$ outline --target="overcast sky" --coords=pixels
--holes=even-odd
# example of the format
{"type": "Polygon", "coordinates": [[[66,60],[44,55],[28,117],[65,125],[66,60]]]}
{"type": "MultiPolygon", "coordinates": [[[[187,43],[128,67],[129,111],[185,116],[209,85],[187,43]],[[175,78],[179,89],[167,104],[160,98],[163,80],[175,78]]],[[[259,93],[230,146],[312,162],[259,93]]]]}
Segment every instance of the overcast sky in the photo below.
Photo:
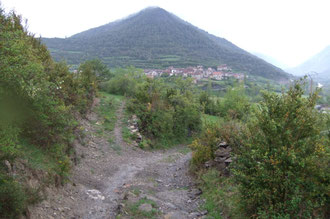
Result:
{"type": "Polygon", "coordinates": [[[330,0],[325,0],[0,0],[6,11],[13,9],[27,19],[30,31],[44,37],[68,37],[74,34],[127,16],[149,6],[159,6],[198,27],[218,36],[223,37],[240,47],[248,51],[261,53],[270,56],[288,66],[296,66],[321,50],[330,44],[330,30],[329,26],[330,18],[330,0]]]}

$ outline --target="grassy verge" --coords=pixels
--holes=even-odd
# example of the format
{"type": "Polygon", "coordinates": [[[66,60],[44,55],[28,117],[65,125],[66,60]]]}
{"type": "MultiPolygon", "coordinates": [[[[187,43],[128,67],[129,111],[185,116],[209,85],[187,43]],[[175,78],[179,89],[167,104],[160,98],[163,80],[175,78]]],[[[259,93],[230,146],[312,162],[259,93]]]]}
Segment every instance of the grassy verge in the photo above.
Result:
{"type": "Polygon", "coordinates": [[[188,146],[184,145],[178,149],[178,152],[184,155],[189,154],[187,153],[191,152],[191,150],[188,146]]]}
{"type": "Polygon", "coordinates": [[[59,165],[58,164],[54,158],[43,150],[33,145],[23,144],[21,146],[21,157],[27,161],[28,161],[27,164],[30,168],[49,172],[53,172],[55,168],[59,165]]]}
{"type": "Polygon", "coordinates": [[[16,174],[12,175],[12,172],[4,165],[4,161],[0,163],[0,218],[18,218],[25,210],[29,205],[39,202],[42,198],[42,193],[40,193],[44,187],[55,182],[55,176],[58,175],[63,180],[65,180],[68,174],[70,165],[67,155],[56,154],[56,158],[54,157],[54,153],[25,142],[26,141],[21,140],[19,150],[15,159],[20,161],[9,160],[11,164],[15,163],[17,165],[16,170],[16,174]],[[38,174],[37,178],[39,182],[32,186],[26,183],[31,174],[36,177],[34,174],[38,174]]]}
{"type": "MultiPolygon", "coordinates": [[[[135,218],[144,219],[146,218],[153,219],[159,218],[159,214],[160,214],[157,206],[155,202],[146,198],[142,198],[140,199],[134,203],[126,203],[125,209],[125,213],[131,218],[135,218]],[[140,206],[144,204],[150,204],[152,207],[151,211],[146,211],[139,209],[140,206]]],[[[121,216],[116,217],[119,218],[121,218],[121,216]]]]}
{"type": "Polygon", "coordinates": [[[223,118],[219,117],[220,116],[216,116],[205,114],[204,115],[203,113],[202,118],[203,127],[205,127],[209,124],[219,124],[223,123],[223,118]]]}
{"type": "Polygon", "coordinates": [[[156,217],[158,213],[158,212],[156,203],[154,201],[144,198],[142,198],[137,202],[128,206],[130,207],[128,208],[131,216],[132,216],[135,218],[158,218],[156,217]],[[151,205],[153,209],[149,212],[144,211],[139,209],[140,206],[144,204],[149,204],[151,205]]]}
{"type": "Polygon", "coordinates": [[[98,135],[99,135],[103,137],[108,137],[108,141],[110,148],[111,148],[119,155],[121,154],[121,150],[122,150],[121,146],[116,144],[114,137],[112,136],[107,135],[109,131],[110,132],[113,131],[118,118],[117,112],[125,97],[123,96],[110,94],[105,92],[100,92],[100,104],[97,110],[98,114],[101,119],[102,120],[94,125],[98,125],[98,129],[97,131],[98,135]]]}
{"type": "Polygon", "coordinates": [[[102,121],[101,120],[100,124],[97,123],[95,124],[100,126],[98,132],[98,134],[102,135],[105,131],[113,131],[117,120],[117,115],[116,113],[122,102],[124,98],[125,97],[117,95],[109,94],[104,92],[100,92],[100,104],[97,110],[98,114],[102,121]]]}
{"type": "Polygon", "coordinates": [[[235,185],[230,177],[220,177],[218,171],[214,169],[204,170],[198,173],[199,177],[200,185],[203,192],[202,197],[206,200],[204,205],[202,206],[203,210],[207,210],[208,214],[206,218],[211,219],[218,219],[229,218],[238,219],[245,218],[242,213],[239,207],[238,202],[238,193],[237,186],[235,185]]]}
{"type": "Polygon", "coordinates": [[[133,142],[133,140],[137,138],[136,134],[131,133],[130,129],[127,127],[132,124],[127,123],[129,122],[127,121],[130,120],[132,115],[126,108],[124,111],[124,112],[122,120],[122,125],[123,123],[122,130],[122,136],[124,141],[129,144],[133,142]]]}

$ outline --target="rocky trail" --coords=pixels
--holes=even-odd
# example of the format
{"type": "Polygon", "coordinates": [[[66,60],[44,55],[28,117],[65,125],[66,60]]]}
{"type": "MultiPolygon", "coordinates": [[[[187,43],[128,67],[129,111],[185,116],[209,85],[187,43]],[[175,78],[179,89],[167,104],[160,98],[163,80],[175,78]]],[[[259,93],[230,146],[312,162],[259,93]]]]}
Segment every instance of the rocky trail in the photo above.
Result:
{"type": "Polygon", "coordinates": [[[206,212],[198,211],[202,201],[199,197],[201,191],[195,187],[194,182],[188,172],[191,153],[183,146],[172,148],[167,150],[145,151],[124,142],[122,135],[124,101],[117,111],[117,120],[114,130],[108,133],[109,136],[97,136],[97,126],[100,122],[98,117],[95,113],[91,113],[86,120],[81,121],[86,133],[83,141],[76,141],[77,164],[73,169],[69,181],[63,187],[46,189],[47,198],[40,203],[29,208],[28,218],[73,218],[84,218],[88,219],[97,218],[161,218],[172,219],[199,218],[205,217],[206,212]],[[106,137],[114,137],[114,142],[110,144],[106,137]]]}

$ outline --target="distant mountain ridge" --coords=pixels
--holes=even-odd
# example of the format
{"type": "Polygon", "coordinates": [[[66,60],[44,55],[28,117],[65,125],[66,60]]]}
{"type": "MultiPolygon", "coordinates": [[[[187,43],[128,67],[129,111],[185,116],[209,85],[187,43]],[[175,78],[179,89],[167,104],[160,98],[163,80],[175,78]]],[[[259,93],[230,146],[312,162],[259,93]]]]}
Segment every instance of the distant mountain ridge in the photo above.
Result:
{"type": "Polygon", "coordinates": [[[293,74],[301,76],[312,72],[316,72],[318,75],[317,77],[330,79],[330,45],[324,49],[320,52],[303,63],[295,68],[287,69],[287,71],[293,74]]]}
{"type": "Polygon", "coordinates": [[[161,8],[154,7],[145,9],[135,14],[120,20],[76,34],[66,39],[58,38],[44,38],[43,41],[49,48],[53,57],[57,60],[65,59],[70,64],[78,64],[86,59],[99,58],[104,62],[111,67],[132,65],[143,68],[161,68],[170,66],[181,67],[203,65],[207,67],[216,66],[220,64],[228,64],[233,70],[277,80],[286,80],[290,76],[282,70],[247,52],[223,38],[217,37],[206,32],[194,26],[161,8]]]}
{"type": "Polygon", "coordinates": [[[282,69],[287,69],[288,67],[287,65],[272,57],[268,55],[262,53],[256,52],[252,52],[253,55],[255,55],[260,58],[273,65],[282,69]]]}

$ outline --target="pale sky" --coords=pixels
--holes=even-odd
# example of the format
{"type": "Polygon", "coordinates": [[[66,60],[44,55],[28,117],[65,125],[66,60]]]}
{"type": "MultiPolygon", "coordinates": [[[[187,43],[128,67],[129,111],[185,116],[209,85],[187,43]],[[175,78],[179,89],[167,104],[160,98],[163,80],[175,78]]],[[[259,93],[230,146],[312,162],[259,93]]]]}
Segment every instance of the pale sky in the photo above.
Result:
{"type": "Polygon", "coordinates": [[[28,20],[29,31],[44,37],[68,37],[76,33],[114,21],[127,16],[149,6],[159,6],[196,26],[217,36],[225,38],[240,47],[250,52],[258,52],[270,56],[286,65],[294,67],[317,53],[330,44],[330,0],[0,0],[7,12],[12,9],[28,20]]]}

